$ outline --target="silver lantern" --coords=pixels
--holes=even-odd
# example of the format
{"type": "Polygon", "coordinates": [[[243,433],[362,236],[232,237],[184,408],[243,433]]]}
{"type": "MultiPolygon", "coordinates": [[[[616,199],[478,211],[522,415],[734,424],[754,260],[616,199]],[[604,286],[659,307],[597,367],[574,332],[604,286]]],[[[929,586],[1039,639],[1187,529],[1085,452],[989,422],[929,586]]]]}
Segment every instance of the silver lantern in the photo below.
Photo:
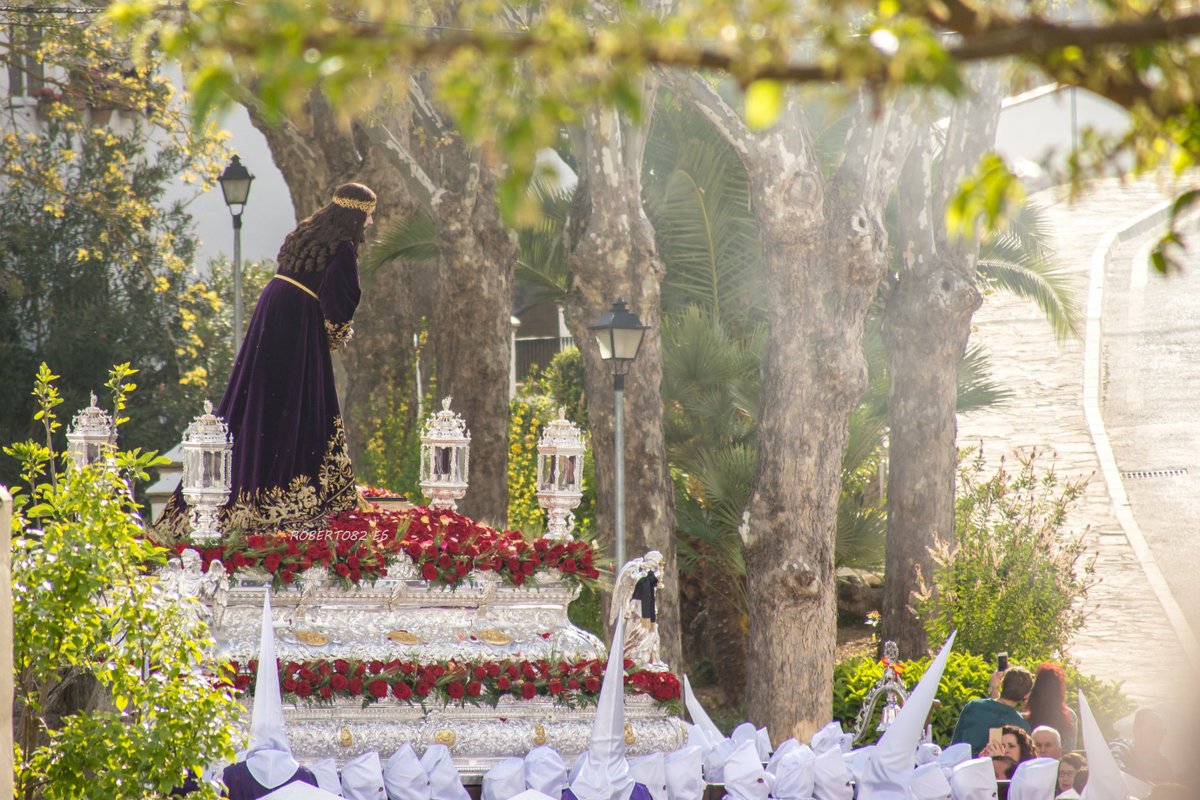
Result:
{"type": "Polygon", "coordinates": [[[212,413],[212,404],[207,399],[204,404],[204,414],[195,418],[185,431],[182,442],[183,456],[182,494],[190,508],[193,541],[199,543],[215,541],[221,536],[218,527],[218,510],[229,500],[231,485],[232,437],[224,421],[212,413]]]}
{"type": "Polygon", "coordinates": [[[78,468],[104,463],[115,449],[117,436],[112,417],[97,406],[96,394],[91,393],[89,406],[76,414],[67,432],[68,452],[71,463],[78,468]]]}
{"type": "Polygon", "coordinates": [[[468,485],[470,435],[461,416],[450,410],[451,397],[442,400],[442,410],[426,419],[421,438],[420,486],[426,497],[430,498],[429,508],[456,510],[456,501],[464,496],[468,485]]]}
{"type": "Polygon", "coordinates": [[[579,504],[582,498],[582,471],[585,446],[580,429],[565,417],[565,409],[560,407],[558,418],[547,425],[537,447],[537,495],[540,506],[547,510],[548,520],[546,539],[570,541],[575,522],[572,512],[579,504]]]}

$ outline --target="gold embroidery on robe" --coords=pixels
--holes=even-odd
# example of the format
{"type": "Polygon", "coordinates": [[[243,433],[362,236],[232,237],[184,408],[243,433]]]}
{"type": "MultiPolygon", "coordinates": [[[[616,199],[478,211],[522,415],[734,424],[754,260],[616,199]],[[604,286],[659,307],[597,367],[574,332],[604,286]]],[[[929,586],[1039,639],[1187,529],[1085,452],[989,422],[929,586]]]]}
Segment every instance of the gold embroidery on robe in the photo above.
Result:
{"type": "MultiPolygon", "coordinates": [[[[220,525],[223,533],[271,528],[295,527],[322,521],[327,515],[354,508],[356,501],[356,484],[347,446],[342,418],[338,416],[334,421],[335,431],[327,443],[326,450],[316,476],[298,475],[285,487],[266,487],[253,492],[240,492],[238,497],[220,510],[220,525]]],[[[174,495],[168,503],[155,529],[158,534],[176,541],[185,541],[190,531],[187,507],[180,508],[174,495]]]]}
{"type": "Polygon", "coordinates": [[[329,347],[331,351],[339,349],[348,343],[355,333],[351,326],[353,322],[335,323],[325,320],[324,325],[329,347]]]}

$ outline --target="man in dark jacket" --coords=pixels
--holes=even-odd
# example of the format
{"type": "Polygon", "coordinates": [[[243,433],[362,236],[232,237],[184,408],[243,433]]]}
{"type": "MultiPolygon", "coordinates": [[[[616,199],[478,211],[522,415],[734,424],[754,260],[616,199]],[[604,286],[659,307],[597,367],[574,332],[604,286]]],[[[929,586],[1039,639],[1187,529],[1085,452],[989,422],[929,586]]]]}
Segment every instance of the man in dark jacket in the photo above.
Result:
{"type": "Polygon", "coordinates": [[[1029,733],[1030,725],[1021,715],[1018,710],[1028,697],[1033,685],[1032,674],[1020,667],[1012,667],[1002,672],[993,674],[992,685],[993,694],[998,693],[998,699],[984,698],[968,701],[963,707],[952,736],[952,743],[965,742],[971,745],[973,756],[978,756],[988,742],[989,729],[1013,724],[1029,733]]]}

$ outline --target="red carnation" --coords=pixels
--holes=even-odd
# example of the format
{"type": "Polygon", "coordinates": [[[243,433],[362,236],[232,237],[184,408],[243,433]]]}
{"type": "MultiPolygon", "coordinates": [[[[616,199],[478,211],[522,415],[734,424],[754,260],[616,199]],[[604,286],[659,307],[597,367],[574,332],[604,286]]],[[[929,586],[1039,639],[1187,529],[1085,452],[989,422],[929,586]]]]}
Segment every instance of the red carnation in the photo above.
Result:
{"type": "Polygon", "coordinates": [[[479,697],[482,692],[482,684],[478,681],[471,681],[466,684],[466,693],[472,697],[479,697]]]}
{"type": "Polygon", "coordinates": [[[537,688],[535,684],[531,682],[524,682],[521,686],[521,694],[524,699],[531,699],[537,694],[537,688]]]}
{"type": "Polygon", "coordinates": [[[407,700],[412,696],[413,692],[412,688],[405,682],[397,682],[392,688],[392,692],[395,697],[401,700],[407,700]]]}
{"type": "Polygon", "coordinates": [[[502,691],[508,691],[511,687],[511,682],[507,676],[501,676],[497,679],[496,684],[497,688],[502,691]]]}
{"type": "Polygon", "coordinates": [[[452,566],[453,560],[450,555],[443,553],[438,557],[436,562],[439,569],[446,569],[452,566]]]}
{"type": "Polygon", "coordinates": [[[264,559],[263,564],[264,568],[269,572],[273,573],[277,570],[282,559],[278,553],[271,553],[264,559]]]}
{"type": "Polygon", "coordinates": [[[447,687],[447,692],[452,699],[459,699],[463,697],[466,692],[464,685],[458,682],[450,682],[447,687]]]}
{"type": "Polygon", "coordinates": [[[599,692],[600,687],[600,683],[599,679],[593,676],[589,676],[585,680],[584,684],[585,690],[591,693],[599,692]]]}
{"type": "Polygon", "coordinates": [[[460,577],[465,576],[470,571],[471,567],[470,562],[466,561],[457,561],[454,566],[456,575],[460,577]]]}
{"type": "Polygon", "coordinates": [[[562,692],[563,688],[563,684],[557,679],[551,679],[547,685],[547,689],[550,694],[558,694],[562,692]]]}
{"type": "Polygon", "coordinates": [[[389,692],[389,687],[386,681],[381,679],[377,679],[369,683],[367,687],[371,694],[376,698],[381,698],[386,697],[389,692]]]}
{"type": "Polygon", "coordinates": [[[488,676],[492,677],[496,677],[500,672],[501,668],[499,664],[495,662],[490,662],[486,664],[488,676]]]}
{"type": "Polygon", "coordinates": [[[361,561],[357,556],[351,555],[347,560],[348,566],[352,569],[358,569],[361,565],[361,561]]]}
{"type": "Polygon", "coordinates": [[[350,678],[348,686],[348,690],[352,696],[357,696],[361,694],[362,690],[362,681],[358,678],[350,678]]]}
{"type": "Polygon", "coordinates": [[[319,689],[319,693],[321,697],[326,699],[330,698],[332,694],[332,690],[329,685],[325,685],[319,689]]]}
{"type": "Polygon", "coordinates": [[[354,582],[359,582],[361,578],[361,571],[356,569],[351,569],[349,577],[354,582]]]}
{"type": "Polygon", "coordinates": [[[535,677],[537,673],[533,665],[526,661],[521,663],[521,673],[525,678],[529,678],[531,679],[535,677]]]}
{"type": "Polygon", "coordinates": [[[575,678],[570,678],[567,683],[567,687],[569,690],[576,691],[580,688],[580,682],[575,678]]]}
{"type": "Polygon", "coordinates": [[[426,563],[422,568],[422,577],[426,580],[432,581],[438,578],[439,572],[437,566],[432,563],[426,563]]]}
{"type": "Polygon", "coordinates": [[[473,676],[477,679],[483,680],[488,676],[488,669],[484,666],[476,666],[472,671],[473,676]]]}

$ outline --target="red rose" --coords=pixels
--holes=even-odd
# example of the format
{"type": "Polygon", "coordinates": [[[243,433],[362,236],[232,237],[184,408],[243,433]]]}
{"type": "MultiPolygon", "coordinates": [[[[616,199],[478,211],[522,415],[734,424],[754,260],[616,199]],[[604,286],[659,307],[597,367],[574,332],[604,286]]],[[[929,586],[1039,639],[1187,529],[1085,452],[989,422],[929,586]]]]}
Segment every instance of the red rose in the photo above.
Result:
{"type": "Polygon", "coordinates": [[[361,577],[361,571],[356,569],[351,569],[349,576],[352,581],[356,583],[360,581],[361,577]]]}
{"type": "Polygon", "coordinates": [[[560,570],[566,573],[571,574],[575,573],[577,569],[577,565],[574,559],[569,558],[560,563],[560,570]]]}
{"type": "Polygon", "coordinates": [[[623,669],[628,670],[634,666],[634,662],[630,659],[626,658],[623,661],[623,669]]]}
{"type": "Polygon", "coordinates": [[[299,551],[298,544],[293,540],[289,540],[285,547],[285,553],[290,556],[298,555],[299,551]]]}
{"type": "Polygon", "coordinates": [[[575,678],[570,678],[567,683],[567,688],[573,691],[577,691],[580,687],[580,682],[575,678]]]}
{"type": "Polygon", "coordinates": [[[399,667],[402,673],[407,675],[413,673],[415,668],[413,664],[409,662],[404,662],[399,667]]]}
{"type": "Polygon", "coordinates": [[[561,682],[557,679],[553,679],[548,682],[547,691],[551,694],[558,694],[562,692],[563,686],[561,682]]]}
{"type": "Polygon", "coordinates": [[[431,683],[422,681],[415,686],[415,691],[418,696],[425,697],[432,691],[433,687],[431,683]]]}
{"type": "Polygon", "coordinates": [[[287,692],[294,692],[297,687],[297,681],[289,677],[284,680],[282,684],[283,690],[287,692]]]}
{"type": "Polygon", "coordinates": [[[464,685],[458,682],[450,682],[447,687],[447,694],[453,699],[459,699],[463,697],[466,692],[464,685]]]}
{"type": "Polygon", "coordinates": [[[352,678],[349,680],[348,687],[349,693],[353,696],[357,696],[361,694],[362,690],[362,681],[358,678],[352,678]]]}
{"type": "Polygon", "coordinates": [[[392,692],[395,697],[401,700],[407,700],[412,696],[413,692],[412,688],[405,682],[397,682],[392,688],[392,692]]]}
{"type": "Polygon", "coordinates": [[[368,670],[372,675],[376,675],[383,671],[384,667],[384,663],[379,660],[372,660],[369,665],[368,670]]]}
{"type": "Polygon", "coordinates": [[[432,581],[438,578],[439,572],[437,566],[432,563],[426,563],[422,568],[421,574],[425,580],[432,581]]]}
{"type": "Polygon", "coordinates": [[[593,676],[589,676],[585,680],[584,686],[586,691],[592,693],[598,692],[600,688],[600,683],[599,679],[593,676]]]}
{"type": "Polygon", "coordinates": [[[597,661],[593,661],[590,666],[590,671],[593,675],[598,677],[604,674],[604,667],[597,661]]]}
{"type": "Polygon", "coordinates": [[[352,569],[356,569],[360,568],[361,564],[360,560],[357,556],[351,555],[347,560],[348,566],[352,569]]]}
{"type": "Polygon", "coordinates": [[[336,659],[333,663],[333,667],[336,672],[346,676],[349,672],[349,664],[347,660],[343,659],[336,659]]]}
{"type": "Polygon", "coordinates": [[[482,692],[482,684],[478,681],[471,681],[466,684],[466,690],[467,694],[473,697],[479,697],[482,692]]]}
{"type": "Polygon", "coordinates": [[[307,680],[298,682],[295,690],[297,695],[302,698],[307,697],[312,693],[312,686],[307,680]]]}
{"type": "Polygon", "coordinates": [[[341,691],[347,688],[349,681],[345,676],[339,673],[335,673],[330,680],[330,684],[332,688],[338,691],[341,691]]]}
{"type": "Polygon", "coordinates": [[[460,577],[465,576],[471,569],[471,564],[467,561],[457,561],[454,566],[456,575],[460,577]]]}
{"type": "Polygon", "coordinates": [[[344,563],[339,563],[335,565],[335,571],[339,576],[344,577],[348,576],[350,573],[350,568],[344,563]]]}
{"type": "Polygon", "coordinates": [[[484,666],[476,666],[472,671],[473,676],[477,679],[483,680],[488,677],[488,669],[484,666]]]}
{"type": "Polygon", "coordinates": [[[521,694],[524,699],[532,699],[537,693],[537,688],[535,684],[531,682],[524,682],[521,686],[521,694]]]}
{"type": "Polygon", "coordinates": [[[512,581],[514,585],[522,586],[525,581],[526,575],[522,572],[517,572],[512,575],[512,581]]]}
{"type": "Polygon", "coordinates": [[[526,678],[532,679],[538,674],[533,665],[526,661],[521,663],[521,674],[526,678]]]}
{"type": "Polygon", "coordinates": [[[310,669],[306,666],[302,666],[299,671],[300,677],[306,681],[312,681],[316,679],[316,674],[310,669]]]}
{"type": "Polygon", "coordinates": [[[281,561],[281,556],[277,553],[273,552],[266,557],[263,562],[264,568],[269,572],[274,573],[278,568],[281,561]]]}
{"type": "Polygon", "coordinates": [[[322,662],[317,670],[321,676],[328,676],[332,670],[331,666],[328,662],[322,662]]]}
{"type": "Polygon", "coordinates": [[[502,691],[508,691],[511,687],[511,682],[507,676],[501,676],[497,679],[496,684],[497,688],[502,691]]]}
{"type": "Polygon", "coordinates": [[[381,679],[377,679],[369,683],[367,687],[371,694],[376,698],[381,698],[386,697],[389,692],[389,687],[386,681],[381,679]]]}
{"type": "Polygon", "coordinates": [[[495,677],[499,674],[501,669],[499,664],[495,662],[490,662],[486,664],[487,673],[489,677],[495,677]]]}
{"type": "Polygon", "coordinates": [[[359,662],[355,667],[353,673],[355,677],[362,677],[365,673],[367,664],[364,662],[359,662]]]}
{"type": "Polygon", "coordinates": [[[332,694],[332,690],[329,685],[325,685],[319,689],[319,693],[321,697],[326,699],[330,698],[332,694]]]}
{"type": "Polygon", "coordinates": [[[450,555],[443,553],[437,559],[437,566],[441,569],[446,569],[452,566],[453,560],[450,555]]]}

